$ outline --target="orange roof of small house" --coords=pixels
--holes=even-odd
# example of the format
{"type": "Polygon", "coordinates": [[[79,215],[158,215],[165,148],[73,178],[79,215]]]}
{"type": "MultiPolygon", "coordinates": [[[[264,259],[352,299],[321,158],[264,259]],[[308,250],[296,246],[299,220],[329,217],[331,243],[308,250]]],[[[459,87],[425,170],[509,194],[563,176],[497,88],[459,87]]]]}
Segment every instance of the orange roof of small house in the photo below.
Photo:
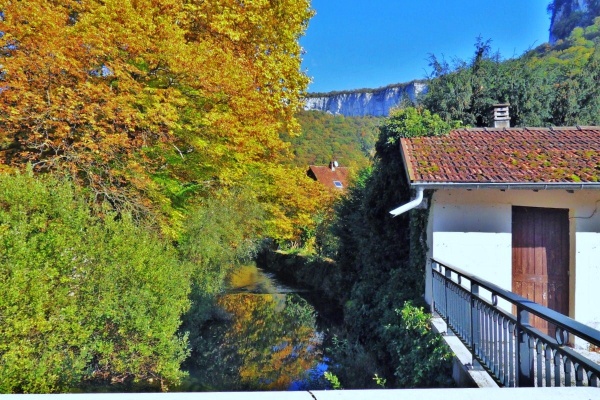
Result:
{"type": "Polygon", "coordinates": [[[327,166],[320,166],[310,165],[309,168],[308,175],[315,179],[319,182],[327,187],[335,189],[345,189],[347,185],[348,177],[349,173],[349,169],[345,167],[337,167],[333,170],[327,166]],[[335,181],[340,182],[343,187],[336,186],[335,181]]]}
{"type": "Polygon", "coordinates": [[[446,135],[431,137],[407,138],[401,139],[401,149],[409,179],[412,184],[456,184],[512,184],[525,183],[529,184],[558,183],[598,183],[600,179],[600,127],[567,127],[563,128],[477,128],[453,130],[446,135]]]}

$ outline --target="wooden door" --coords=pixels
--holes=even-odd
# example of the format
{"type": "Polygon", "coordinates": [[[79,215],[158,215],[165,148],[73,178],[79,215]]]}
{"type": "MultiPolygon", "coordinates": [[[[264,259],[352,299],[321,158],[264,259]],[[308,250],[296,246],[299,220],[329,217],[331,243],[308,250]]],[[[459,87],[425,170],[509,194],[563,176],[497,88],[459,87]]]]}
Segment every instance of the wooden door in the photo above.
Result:
{"type": "MultiPolygon", "coordinates": [[[[530,207],[521,207],[513,206],[512,211],[512,280],[513,292],[568,316],[569,292],[569,229],[568,210],[530,207]]],[[[532,321],[533,326],[554,337],[555,327],[535,316],[532,321]]]]}

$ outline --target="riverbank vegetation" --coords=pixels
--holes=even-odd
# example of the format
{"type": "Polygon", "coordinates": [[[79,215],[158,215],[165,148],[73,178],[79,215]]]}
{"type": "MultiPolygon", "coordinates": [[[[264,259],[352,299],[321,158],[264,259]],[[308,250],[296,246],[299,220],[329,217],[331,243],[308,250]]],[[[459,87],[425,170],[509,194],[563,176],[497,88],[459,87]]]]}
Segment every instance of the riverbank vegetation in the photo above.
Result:
{"type": "Polygon", "coordinates": [[[304,175],[306,170],[281,161],[290,157],[289,145],[279,138],[282,132],[291,137],[300,133],[296,116],[308,79],[300,70],[301,49],[298,43],[312,13],[306,0],[260,1],[237,3],[218,1],[44,1],[4,2],[0,9],[0,275],[3,294],[0,303],[0,392],[51,392],[109,390],[165,390],[174,388],[187,375],[181,364],[196,352],[201,341],[198,328],[215,315],[225,276],[242,260],[252,258],[264,236],[276,243],[299,241],[304,232],[313,230],[316,211],[332,200],[329,193],[304,175]]]}
{"type": "Polygon", "coordinates": [[[2,251],[0,258],[0,307],[2,319],[0,326],[0,392],[63,392],[77,387],[101,383],[121,383],[128,380],[144,381],[158,388],[183,377],[179,366],[187,354],[187,334],[179,332],[180,316],[189,306],[189,280],[193,269],[190,263],[179,260],[175,248],[160,238],[158,234],[133,220],[131,213],[117,213],[103,204],[92,210],[85,197],[77,194],[72,182],[47,175],[36,177],[30,169],[27,173],[4,176],[0,181],[0,226],[2,251]]]}
{"type": "Polygon", "coordinates": [[[315,241],[317,253],[294,273],[295,278],[310,285],[315,281],[343,306],[344,327],[348,329],[345,338],[338,338],[328,351],[340,364],[331,368],[344,388],[369,386],[366,377],[379,373],[391,387],[438,386],[448,384],[448,355],[433,336],[429,336],[425,317],[418,301],[422,298],[424,273],[426,210],[415,210],[392,220],[387,211],[409,200],[409,192],[397,146],[399,137],[439,134],[457,126],[458,122],[468,126],[490,126],[492,122],[491,108],[495,103],[510,102],[511,126],[542,126],[591,125],[599,123],[598,62],[598,31],[600,19],[596,19],[589,27],[576,27],[566,39],[560,41],[554,46],[542,45],[518,58],[503,60],[499,54],[493,53],[491,41],[477,40],[473,59],[465,61],[456,60],[452,64],[432,56],[429,89],[418,108],[406,108],[393,114],[381,124],[373,167],[358,174],[352,186],[335,205],[335,212],[327,228],[320,227],[315,241]],[[353,374],[361,369],[360,377],[353,374]]]}

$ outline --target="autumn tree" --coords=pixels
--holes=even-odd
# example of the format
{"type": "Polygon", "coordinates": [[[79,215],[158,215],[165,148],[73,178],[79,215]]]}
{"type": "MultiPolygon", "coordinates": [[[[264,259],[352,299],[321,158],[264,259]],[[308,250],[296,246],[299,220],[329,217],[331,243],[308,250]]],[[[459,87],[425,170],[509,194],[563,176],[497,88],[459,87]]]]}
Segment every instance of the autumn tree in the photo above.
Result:
{"type": "MultiPolygon", "coordinates": [[[[0,184],[8,182],[7,173],[30,168],[53,182],[72,182],[63,198],[44,197],[50,189],[38,193],[33,206],[23,215],[11,208],[1,222],[2,250],[0,260],[6,285],[0,307],[15,314],[3,319],[0,370],[3,391],[55,391],[71,387],[82,380],[176,382],[182,375],[178,367],[185,354],[185,333],[175,334],[190,297],[217,293],[228,266],[220,264],[253,252],[259,233],[294,240],[310,223],[320,195],[318,187],[298,170],[278,164],[289,147],[279,139],[282,132],[292,135],[299,131],[294,116],[309,78],[299,71],[301,51],[298,40],[312,14],[307,0],[260,0],[249,2],[222,0],[6,0],[0,2],[0,173],[0,184]],[[29,311],[19,300],[22,293],[29,292],[34,309],[29,311]],[[177,240],[179,252],[164,242],[165,237],[177,240]],[[62,200],[79,196],[75,206],[62,200]],[[48,293],[61,295],[54,305],[48,293]],[[60,210],[57,217],[45,208],[60,210]],[[159,238],[152,231],[161,226],[159,238]],[[39,354],[45,362],[34,362],[39,354]]],[[[26,182],[18,193],[24,205],[28,195],[26,182]]],[[[12,199],[1,202],[0,213],[12,199]]]]}
{"type": "Polygon", "coordinates": [[[307,177],[306,168],[292,167],[284,165],[273,165],[269,168],[257,171],[249,186],[257,191],[259,200],[264,204],[269,216],[266,220],[265,233],[267,237],[273,238],[281,243],[286,242],[293,245],[302,245],[303,238],[308,239],[306,235],[311,235],[316,226],[315,216],[322,211],[329,210],[337,196],[321,184],[307,177]]]}
{"type": "Polygon", "coordinates": [[[98,200],[107,200],[117,208],[128,206],[139,214],[163,214],[163,225],[177,225],[178,214],[169,212],[178,186],[209,190],[238,183],[246,178],[249,169],[276,162],[286,147],[279,138],[280,131],[298,131],[294,115],[309,78],[299,71],[301,50],[298,41],[311,15],[307,0],[266,0],[249,2],[160,0],[54,1],[33,0],[25,2],[5,1],[1,6],[0,36],[2,89],[0,93],[0,157],[4,168],[20,168],[29,161],[37,171],[67,171],[92,190],[98,200]]]}
{"type": "Polygon", "coordinates": [[[169,91],[156,91],[146,85],[149,75],[132,63],[137,58],[152,61],[149,56],[156,48],[152,41],[152,26],[144,26],[153,20],[152,15],[139,15],[140,12],[150,12],[152,8],[136,9],[131,2],[109,2],[102,6],[99,2],[64,1],[60,2],[32,1],[28,2],[10,2],[3,5],[2,35],[2,74],[4,89],[0,96],[2,158],[5,165],[17,167],[27,162],[33,163],[36,171],[67,170],[90,187],[101,200],[105,199],[120,205],[128,203],[143,209],[149,205],[139,198],[140,192],[149,186],[141,154],[136,152],[145,145],[167,138],[175,121],[174,107],[168,105],[169,91]]]}

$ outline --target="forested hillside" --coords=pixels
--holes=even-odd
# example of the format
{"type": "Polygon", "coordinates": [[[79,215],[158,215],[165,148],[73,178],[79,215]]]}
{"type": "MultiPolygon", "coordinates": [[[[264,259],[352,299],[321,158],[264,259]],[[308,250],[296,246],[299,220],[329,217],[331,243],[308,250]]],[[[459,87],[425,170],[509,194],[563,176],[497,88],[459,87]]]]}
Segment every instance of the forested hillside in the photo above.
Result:
{"type": "Polygon", "coordinates": [[[334,157],[343,166],[352,167],[357,170],[369,165],[374,154],[374,147],[378,134],[378,126],[384,118],[370,117],[347,117],[340,115],[335,116],[324,112],[316,111],[300,111],[297,115],[301,128],[301,135],[296,136],[284,135],[283,140],[291,143],[291,152],[295,156],[289,160],[294,165],[301,167],[311,165],[327,165],[334,157]]]}
{"type": "Polygon", "coordinates": [[[492,52],[492,42],[480,40],[476,43],[473,59],[464,61],[457,61],[451,64],[443,59],[431,57],[432,76],[428,93],[423,100],[423,106],[449,120],[459,120],[471,126],[491,126],[491,105],[501,102],[510,102],[511,126],[539,126],[592,125],[600,123],[600,45],[600,20],[596,19],[594,24],[584,28],[575,28],[567,38],[553,46],[546,44],[528,52],[516,59],[503,60],[501,56],[492,52]]]}

